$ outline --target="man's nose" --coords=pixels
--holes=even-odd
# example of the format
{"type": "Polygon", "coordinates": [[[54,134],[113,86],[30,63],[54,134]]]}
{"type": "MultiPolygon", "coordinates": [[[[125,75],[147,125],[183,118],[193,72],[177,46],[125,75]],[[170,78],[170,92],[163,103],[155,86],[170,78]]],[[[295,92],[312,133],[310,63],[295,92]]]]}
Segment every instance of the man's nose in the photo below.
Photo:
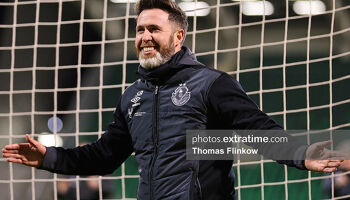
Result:
{"type": "Polygon", "coordinates": [[[152,33],[147,30],[145,30],[142,36],[142,41],[151,41],[152,39],[152,33]]]}

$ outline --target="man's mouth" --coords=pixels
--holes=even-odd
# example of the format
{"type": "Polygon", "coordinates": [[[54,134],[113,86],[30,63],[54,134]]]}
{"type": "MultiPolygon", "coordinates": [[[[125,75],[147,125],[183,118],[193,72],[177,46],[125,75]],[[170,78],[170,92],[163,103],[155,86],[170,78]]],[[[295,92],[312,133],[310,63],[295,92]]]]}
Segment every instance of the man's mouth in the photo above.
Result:
{"type": "Polygon", "coordinates": [[[146,47],[141,47],[142,51],[144,55],[149,55],[153,54],[156,50],[155,46],[150,46],[146,47]]]}
{"type": "Polygon", "coordinates": [[[148,52],[154,50],[154,47],[144,47],[143,50],[144,52],[148,52]]]}

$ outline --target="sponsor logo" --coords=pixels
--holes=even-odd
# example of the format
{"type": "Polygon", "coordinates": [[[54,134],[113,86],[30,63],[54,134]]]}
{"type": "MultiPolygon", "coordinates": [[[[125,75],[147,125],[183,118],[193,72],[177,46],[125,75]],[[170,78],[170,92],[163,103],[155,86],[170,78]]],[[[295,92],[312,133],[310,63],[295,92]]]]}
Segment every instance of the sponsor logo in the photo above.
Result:
{"type": "MultiPolygon", "coordinates": [[[[139,91],[138,91],[134,98],[133,98],[130,100],[133,104],[131,106],[128,110],[128,115],[130,119],[132,119],[134,115],[133,114],[134,111],[136,107],[140,106],[140,104],[141,103],[137,102],[141,100],[142,93],[143,95],[143,90],[139,91]]],[[[138,112],[138,115],[136,116],[141,116],[146,113],[143,112],[138,112]],[[143,114],[140,114],[141,113],[143,114]]]]}

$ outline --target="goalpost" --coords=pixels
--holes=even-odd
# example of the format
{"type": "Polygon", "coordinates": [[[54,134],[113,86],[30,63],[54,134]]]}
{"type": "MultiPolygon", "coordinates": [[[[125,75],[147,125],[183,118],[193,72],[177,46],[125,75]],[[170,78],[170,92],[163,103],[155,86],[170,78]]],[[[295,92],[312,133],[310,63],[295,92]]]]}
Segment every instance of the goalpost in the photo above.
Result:
{"type": "MultiPolygon", "coordinates": [[[[42,0],[38,1],[18,0],[0,1],[0,147],[12,143],[25,142],[23,134],[27,133],[46,144],[67,147],[72,147],[93,141],[100,137],[112,117],[117,101],[126,88],[137,79],[136,70],[139,63],[134,52],[135,29],[135,14],[133,10],[134,0],[42,0]]],[[[188,9],[190,26],[185,43],[196,55],[199,61],[216,69],[224,71],[235,77],[258,106],[286,129],[322,129],[327,130],[350,129],[350,94],[348,88],[350,81],[350,2],[334,0],[286,0],[282,1],[266,0],[262,1],[210,0],[175,0],[184,9],[188,9]]],[[[0,157],[0,199],[58,199],[66,187],[77,199],[81,198],[88,184],[95,184],[98,199],[135,199],[139,172],[133,155],[122,166],[111,175],[99,177],[62,176],[10,163],[0,157]]],[[[322,193],[325,180],[339,175],[306,172],[280,165],[272,161],[243,162],[238,159],[233,166],[236,176],[235,186],[238,199],[336,199],[334,189],[329,190],[329,197],[322,193]]]]}

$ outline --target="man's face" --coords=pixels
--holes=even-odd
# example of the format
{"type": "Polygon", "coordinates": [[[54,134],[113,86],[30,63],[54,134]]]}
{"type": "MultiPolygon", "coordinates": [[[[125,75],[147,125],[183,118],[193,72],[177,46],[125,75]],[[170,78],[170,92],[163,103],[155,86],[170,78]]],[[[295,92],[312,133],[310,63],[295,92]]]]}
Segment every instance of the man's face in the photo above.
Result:
{"type": "Polygon", "coordinates": [[[141,66],[149,69],[157,67],[167,62],[175,53],[175,45],[174,41],[175,27],[174,23],[168,20],[168,13],[162,10],[158,9],[151,9],[142,11],[138,17],[137,21],[136,34],[135,47],[141,66]]]}

